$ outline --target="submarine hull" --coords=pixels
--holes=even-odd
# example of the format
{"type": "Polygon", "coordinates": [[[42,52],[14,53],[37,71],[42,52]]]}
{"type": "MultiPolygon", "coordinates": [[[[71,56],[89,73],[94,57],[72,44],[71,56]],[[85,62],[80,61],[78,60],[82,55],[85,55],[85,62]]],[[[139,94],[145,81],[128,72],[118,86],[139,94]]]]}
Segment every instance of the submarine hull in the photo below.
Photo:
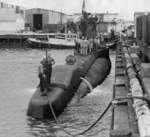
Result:
{"type": "MultiPolygon", "coordinates": [[[[95,63],[97,59],[100,59],[100,62],[105,62],[100,64],[98,68],[97,67],[95,69],[96,71],[96,75],[100,75],[103,73],[107,73],[100,79],[104,79],[108,73],[105,68],[103,72],[99,73],[97,72],[99,68],[100,69],[104,68],[108,67],[109,54],[108,50],[104,49],[101,49],[95,53],[94,54],[87,57],[81,61],[80,57],[77,62],[73,65],[60,65],[53,68],[51,82],[52,80],[52,85],[46,96],[41,96],[41,92],[39,88],[37,88],[30,101],[28,106],[27,115],[34,118],[45,119],[54,119],[53,114],[51,109],[51,105],[56,116],[59,116],[64,109],[72,98],[77,90],[81,82],[81,77],[86,77],[89,75],[93,75],[94,73],[95,72],[89,74],[89,71],[92,67],[94,69],[93,63],[97,66],[95,63]]],[[[99,84],[101,80],[96,80],[95,86],[98,82],[99,84]]],[[[96,78],[94,77],[93,76],[91,82],[92,80],[96,78]]]]}
{"type": "Polygon", "coordinates": [[[29,104],[30,107],[28,108],[27,115],[35,118],[42,119],[52,119],[54,118],[52,112],[51,107],[51,105],[56,116],[60,115],[60,114],[66,106],[67,104],[70,100],[74,94],[73,90],[70,90],[70,92],[68,92],[62,88],[57,87],[53,87],[52,90],[47,93],[47,96],[41,96],[41,92],[40,89],[37,89],[37,90],[33,96],[29,104]]]}
{"type": "MultiPolygon", "coordinates": [[[[98,85],[102,83],[110,72],[111,64],[110,60],[106,58],[98,58],[91,67],[88,71],[85,77],[84,78],[90,83],[93,88],[94,88],[98,85]]],[[[89,94],[89,89],[87,85],[83,80],[80,84],[80,85],[78,89],[78,94],[80,98],[83,98],[88,92],[89,94]]]]}
{"type": "Polygon", "coordinates": [[[54,111],[57,116],[61,113],[74,94],[75,90],[76,91],[78,86],[80,82],[80,75],[78,75],[80,70],[76,70],[76,72],[73,67],[61,66],[62,67],[57,66],[54,71],[52,75],[52,82],[55,81],[55,83],[52,83],[51,87],[46,96],[41,96],[41,92],[39,88],[37,88],[30,101],[29,104],[27,112],[27,115],[36,118],[41,118],[41,119],[45,118],[49,118],[49,119],[53,118],[53,116],[51,110],[50,105],[53,107],[54,111]]]}

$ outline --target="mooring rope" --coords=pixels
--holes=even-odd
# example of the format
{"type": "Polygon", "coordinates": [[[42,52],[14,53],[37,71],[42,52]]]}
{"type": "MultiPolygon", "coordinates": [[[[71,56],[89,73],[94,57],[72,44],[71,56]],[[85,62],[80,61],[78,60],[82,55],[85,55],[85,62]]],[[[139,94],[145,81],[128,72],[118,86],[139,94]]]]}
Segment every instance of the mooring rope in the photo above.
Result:
{"type": "Polygon", "coordinates": [[[61,126],[59,121],[56,116],[53,108],[51,104],[52,103],[49,103],[52,113],[53,116],[56,123],[61,129],[62,130],[67,134],[71,136],[72,137],[77,137],[77,136],[85,134],[87,132],[93,128],[103,117],[109,109],[110,108],[112,103],[110,102],[106,108],[103,112],[96,120],[97,121],[92,122],[94,123],[88,127],[88,128],[81,132],[74,135],[64,129],[65,128],[61,126]]]}
{"type": "MultiPolygon", "coordinates": [[[[109,109],[111,106],[111,101],[103,112],[96,120],[97,121],[94,121],[92,125],[91,125],[86,129],[83,131],[79,133],[74,135],[64,129],[65,128],[61,126],[60,123],[60,122],[57,118],[52,105],[48,97],[49,96],[47,96],[49,103],[52,114],[56,123],[61,129],[62,130],[67,134],[72,137],[76,137],[80,135],[82,135],[89,131],[90,130],[102,119],[105,114],[109,109]]],[[[93,88],[89,81],[84,78],[81,78],[81,80],[82,80],[86,83],[92,93],[93,88]]]]}
{"type": "Polygon", "coordinates": [[[80,133],[76,134],[79,135],[83,135],[84,134],[93,128],[103,117],[109,109],[111,107],[112,103],[110,102],[107,106],[103,112],[97,119],[95,122],[94,121],[92,125],[91,125],[86,129],[80,133]]]}
{"type": "Polygon", "coordinates": [[[69,132],[64,129],[65,128],[60,125],[60,121],[58,120],[56,116],[53,108],[51,103],[49,103],[51,110],[53,116],[56,123],[61,129],[63,131],[67,134],[72,137],[77,137],[73,135],[69,132]]]}
{"type": "Polygon", "coordinates": [[[56,116],[53,108],[51,104],[52,103],[49,103],[52,113],[53,116],[56,123],[61,129],[62,130],[67,134],[72,137],[76,137],[80,135],[83,135],[94,127],[103,117],[109,109],[113,104],[117,105],[117,104],[120,100],[129,99],[141,99],[147,101],[149,101],[150,103],[150,98],[145,97],[133,96],[129,96],[125,97],[120,97],[116,98],[113,100],[111,100],[101,115],[97,118],[95,122],[93,122],[93,124],[88,127],[88,128],[81,132],[74,135],[64,129],[65,128],[61,126],[59,121],[56,116]]]}
{"type": "Polygon", "coordinates": [[[80,79],[84,81],[82,82],[85,82],[90,90],[91,93],[93,90],[93,88],[90,82],[86,79],[82,77],[80,79]]]}
{"type": "MultiPolygon", "coordinates": [[[[52,105],[48,97],[49,96],[47,96],[49,103],[52,114],[56,123],[61,129],[63,131],[68,135],[72,137],[76,137],[80,135],[83,135],[94,127],[104,116],[112,105],[119,103],[120,100],[129,99],[141,99],[147,101],[149,101],[150,103],[150,97],[142,97],[129,95],[125,97],[119,97],[114,99],[110,101],[106,108],[104,110],[102,114],[101,112],[101,114],[93,123],[93,124],[88,127],[88,128],[81,132],[74,135],[64,129],[64,127],[60,125],[60,122],[57,118],[52,105]]],[[[81,78],[87,85],[91,91],[91,93],[93,89],[91,84],[86,79],[82,78],[81,78]]]]}

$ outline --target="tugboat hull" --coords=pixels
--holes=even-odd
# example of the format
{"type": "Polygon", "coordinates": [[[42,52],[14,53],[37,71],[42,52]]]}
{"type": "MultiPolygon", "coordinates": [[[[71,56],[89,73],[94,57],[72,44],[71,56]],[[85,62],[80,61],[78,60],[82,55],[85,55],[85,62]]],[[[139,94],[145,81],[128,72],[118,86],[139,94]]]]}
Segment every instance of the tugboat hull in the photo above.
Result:
{"type": "MultiPolygon", "coordinates": [[[[71,45],[67,44],[57,43],[52,43],[48,41],[44,40],[38,40],[33,38],[29,38],[27,41],[29,45],[28,46],[28,47],[38,49],[48,48],[57,49],[75,49],[76,48],[75,44],[71,44],[73,45],[69,44],[71,45]]],[[[59,39],[58,40],[59,42],[59,39]]]]}

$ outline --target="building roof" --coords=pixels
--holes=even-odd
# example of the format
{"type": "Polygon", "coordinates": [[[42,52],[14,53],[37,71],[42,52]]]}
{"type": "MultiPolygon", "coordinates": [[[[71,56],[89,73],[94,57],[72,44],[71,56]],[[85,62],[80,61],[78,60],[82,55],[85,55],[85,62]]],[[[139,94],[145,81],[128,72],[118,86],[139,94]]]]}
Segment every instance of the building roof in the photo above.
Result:
{"type": "Polygon", "coordinates": [[[68,15],[62,12],[53,10],[40,8],[30,8],[32,9],[27,9],[27,11],[30,10],[40,10],[47,11],[54,12],[66,15],[68,15]]]}
{"type": "Polygon", "coordinates": [[[107,12],[109,13],[94,13],[97,15],[120,15],[117,13],[111,13],[107,12]]]}
{"type": "MultiPolygon", "coordinates": [[[[101,15],[120,15],[117,13],[92,13],[90,14],[101,15]]],[[[82,15],[82,13],[75,13],[72,15],[82,15]]]]}
{"type": "Polygon", "coordinates": [[[98,22],[98,24],[115,24],[118,23],[114,21],[108,22],[110,21],[105,21],[101,22],[98,22]]]}
{"type": "Polygon", "coordinates": [[[150,11],[145,11],[141,12],[134,12],[134,14],[141,14],[150,13],[150,11]]]}

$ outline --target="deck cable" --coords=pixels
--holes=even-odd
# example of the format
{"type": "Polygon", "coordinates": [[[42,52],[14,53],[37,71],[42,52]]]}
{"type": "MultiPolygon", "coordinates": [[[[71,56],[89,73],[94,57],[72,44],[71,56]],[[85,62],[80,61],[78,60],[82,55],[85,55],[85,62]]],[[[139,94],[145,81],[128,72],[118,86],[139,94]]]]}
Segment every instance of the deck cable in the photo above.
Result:
{"type": "Polygon", "coordinates": [[[110,102],[106,108],[101,115],[97,118],[95,122],[93,122],[93,124],[88,127],[88,128],[83,131],[79,133],[75,134],[74,135],[64,129],[65,128],[60,125],[60,121],[58,120],[56,116],[53,108],[51,103],[49,103],[52,113],[53,116],[56,123],[61,129],[62,130],[67,134],[71,136],[72,137],[76,137],[82,135],[83,135],[90,130],[102,119],[105,114],[109,109],[110,108],[112,103],[110,102]]]}
{"type": "MultiPolygon", "coordinates": [[[[119,97],[115,98],[109,102],[109,103],[105,109],[104,110],[102,114],[101,112],[101,114],[95,121],[95,122],[86,129],[81,132],[74,135],[64,129],[64,127],[60,125],[60,122],[57,118],[52,105],[48,97],[49,96],[47,96],[51,111],[52,111],[52,114],[56,123],[61,129],[63,131],[67,134],[72,137],[76,137],[80,135],[83,135],[94,127],[103,117],[107,112],[112,105],[116,105],[120,102],[119,101],[126,99],[139,99],[150,102],[150,97],[148,96],[135,96],[130,95],[123,97],[119,97]]],[[[93,89],[91,84],[86,79],[82,78],[81,78],[87,85],[91,91],[91,93],[93,89]]]]}
{"type": "Polygon", "coordinates": [[[74,135],[64,129],[65,128],[61,126],[59,121],[56,116],[53,108],[51,104],[52,103],[49,103],[52,113],[56,123],[61,129],[62,130],[67,134],[71,136],[72,137],[76,137],[80,135],[83,135],[94,127],[103,117],[112,105],[118,105],[116,104],[120,102],[119,101],[126,99],[129,99],[127,100],[132,99],[139,99],[150,102],[150,97],[146,97],[134,96],[130,95],[132,96],[120,97],[118,97],[110,101],[109,103],[101,115],[97,118],[95,122],[93,122],[93,124],[88,127],[88,128],[81,132],[74,135]]]}
{"type": "MultiPolygon", "coordinates": [[[[56,123],[61,129],[62,130],[67,134],[72,137],[76,137],[80,135],[82,135],[89,131],[90,130],[102,119],[105,114],[109,109],[110,108],[112,103],[111,102],[113,101],[110,101],[110,102],[107,106],[106,108],[101,115],[97,118],[95,122],[93,122],[93,124],[88,127],[88,128],[81,132],[74,135],[64,129],[65,128],[61,126],[60,123],[60,122],[57,118],[52,105],[48,97],[47,95],[47,97],[49,102],[50,108],[52,112],[52,114],[56,123]]],[[[84,78],[79,78],[82,80],[86,83],[91,92],[93,91],[93,88],[89,81],[84,78]]]]}
{"type": "Polygon", "coordinates": [[[76,136],[65,130],[63,126],[60,125],[60,121],[58,120],[56,116],[53,108],[51,103],[49,103],[51,110],[53,116],[56,123],[60,128],[60,129],[66,133],[68,135],[72,137],[76,137],[76,136]]]}

